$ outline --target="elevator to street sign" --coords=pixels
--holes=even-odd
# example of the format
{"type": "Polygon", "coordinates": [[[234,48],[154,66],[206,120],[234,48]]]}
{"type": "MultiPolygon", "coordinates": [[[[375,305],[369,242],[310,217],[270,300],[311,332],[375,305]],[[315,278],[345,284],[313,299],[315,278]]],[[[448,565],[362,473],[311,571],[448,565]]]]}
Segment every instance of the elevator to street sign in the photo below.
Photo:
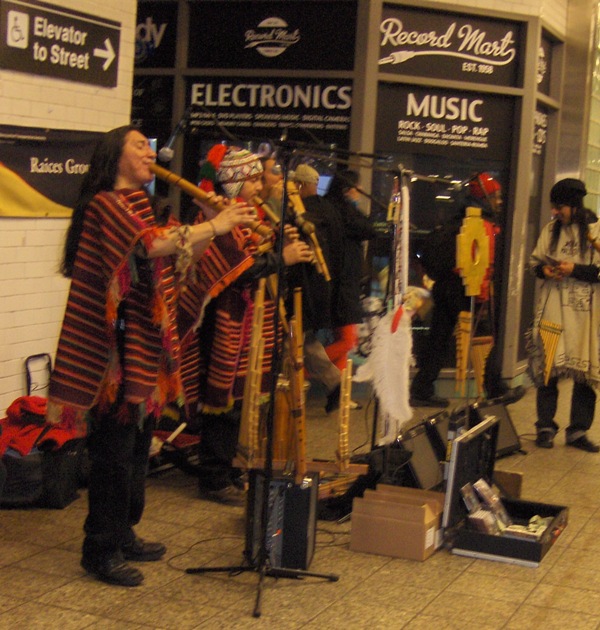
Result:
{"type": "Polygon", "coordinates": [[[117,81],[121,23],[35,0],[3,0],[0,4],[0,67],[4,69],[107,87],[116,87],[117,81]]]}

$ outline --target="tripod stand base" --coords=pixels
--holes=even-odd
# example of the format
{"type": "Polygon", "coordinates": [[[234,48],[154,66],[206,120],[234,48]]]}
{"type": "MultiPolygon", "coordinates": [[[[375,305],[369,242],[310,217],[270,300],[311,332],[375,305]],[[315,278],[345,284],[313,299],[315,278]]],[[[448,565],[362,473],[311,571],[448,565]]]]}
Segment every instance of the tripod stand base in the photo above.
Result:
{"type": "Polygon", "coordinates": [[[186,569],[186,574],[195,574],[223,572],[232,575],[237,575],[243,572],[257,572],[260,576],[253,617],[261,617],[262,580],[264,576],[279,578],[280,577],[300,580],[310,577],[323,579],[331,582],[335,582],[339,580],[339,576],[332,574],[324,574],[306,571],[298,569],[274,568],[267,565],[259,566],[255,567],[247,565],[238,565],[240,566],[217,567],[199,567],[186,569]]]}
{"type": "Polygon", "coordinates": [[[266,576],[271,577],[280,577],[294,579],[303,579],[309,577],[324,579],[328,581],[335,582],[339,580],[339,576],[335,574],[325,574],[297,569],[280,568],[272,567],[264,567],[263,569],[246,565],[238,565],[240,566],[208,567],[201,567],[189,568],[184,571],[188,574],[217,573],[218,572],[235,575],[244,572],[253,572],[262,573],[266,576]]]}

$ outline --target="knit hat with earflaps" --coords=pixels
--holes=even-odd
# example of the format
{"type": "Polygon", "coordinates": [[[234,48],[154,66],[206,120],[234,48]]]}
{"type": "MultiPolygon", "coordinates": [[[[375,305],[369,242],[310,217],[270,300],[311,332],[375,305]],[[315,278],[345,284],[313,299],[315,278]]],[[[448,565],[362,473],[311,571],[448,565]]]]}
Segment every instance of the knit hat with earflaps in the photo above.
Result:
{"type": "Polygon", "coordinates": [[[217,171],[217,180],[222,186],[228,198],[234,198],[238,196],[245,181],[263,172],[263,166],[258,156],[248,150],[231,147],[225,154],[217,171]]]}
{"type": "Polygon", "coordinates": [[[215,183],[219,183],[223,189],[224,193],[228,198],[232,199],[238,196],[242,188],[244,181],[263,172],[263,168],[259,156],[247,150],[236,147],[227,147],[221,144],[216,144],[208,151],[206,160],[202,164],[199,175],[201,179],[199,187],[208,192],[215,190],[215,183]]]}

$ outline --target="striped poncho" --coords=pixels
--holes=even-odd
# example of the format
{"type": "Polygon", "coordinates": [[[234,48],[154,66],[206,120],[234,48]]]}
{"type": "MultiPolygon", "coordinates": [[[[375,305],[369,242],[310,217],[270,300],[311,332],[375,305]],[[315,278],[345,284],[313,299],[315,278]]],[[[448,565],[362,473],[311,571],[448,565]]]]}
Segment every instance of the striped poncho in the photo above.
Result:
{"type": "Polygon", "coordinates": [[[138,420],[143,415],[158,414],[166,402],[182,399],[182,388],[179,371],[180,345],[176,322],[177,290],[172,258],[149,259],[134,254],[146,249],[155,238],[162,236],[173,226],[158,227],[145,191],[98,192],[86,210],[83,229],[78,247],[67,305],[59,340],[55,364],[50,384],[47,418],[50,422],[60,422],[82,434],[86,432],[85,415],[91,407],[98,405],[100,409],[107,409],[119,399],[121,403],[119,414],[125,422],[138,420]]]}
{"type": "MultiPolygon", "coordinates": [[[[182,371],[188,410],[193,413],[200,406],[204,413],[224,413],[231,409],[235,401],[243,397],[244,385],[247,375],[254,306],[254,293],[258,285],[258,280],[234,282],[241,274],[255,263],[256,247],[252,233],[247,228],[237,227],[229,234],[216,238],[198,264],[200,277],[220,276],[220,281],[213,283],[209,296],[200,309],[198,300],[202,293],[186,291],[183,296],[179,316],[181,336],[185,334],[184,327],[190,328],[191,318],[201,312],[201,325],[195,336],[187,335],[185,339],[182,371]]],[[[273,352],[275,339],[273,326],[274,304],[271,299],[265,298],[263,334],[265,345],[262,367],[261,393],[266,394],[270,391],[273,352]]]]}

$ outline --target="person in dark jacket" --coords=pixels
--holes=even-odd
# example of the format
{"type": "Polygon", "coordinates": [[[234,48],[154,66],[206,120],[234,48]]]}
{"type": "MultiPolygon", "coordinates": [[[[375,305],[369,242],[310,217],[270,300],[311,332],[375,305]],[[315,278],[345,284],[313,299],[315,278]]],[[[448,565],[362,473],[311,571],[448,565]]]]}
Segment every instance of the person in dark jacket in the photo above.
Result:
{"type": "Polygon", "coordinates": [[[369,219],[358,207],[359,189],[359,177],[357,171],[345,170],[335,174],[325,198],[337,209],[343,228],[343,239],[337,250],[336,266],[339,271],[332,279],[332,329],[334,341],[325,348],[330,359],[341,369],[346,366],[349,352],[356,347],[358,339],[357,324],[363,321],[363,313],[361,302],[361,292],[365,260],[363,245],[364,241],[375,238],[376,232],[369,219]]]}
{"type": "Polygon", "coordinates": [[[341,385],[341,368],[332,362],[317,334],[318,330],[332,328],[332,290],[335,280],[340,274],[341,254],[343,250],[343,225],[336,209],[324,198],[316,193],[320,175],[317,170],[306,164],[300,164],[291,175],[292,182],[296,186],[305,211],[302,216],[314,225],[319,245],[323,254],[331,280],[327,281],[314,264],[298,266],[288,277],[291,287],[298,286],[302,288],[304,340],[304,364],[311,378],[321,383],[326,391],[327,397],[325,411],[329,413],[339,408],[341,385]]]}
{"type": "MultiPolygon", "coordinates": [[[[479,207],[490,242],[490,267],[486,276],[483,280],[480,294],[477,298],[476,326],[478,335],[492,335],[497,342],[496,307],[493,301],[493,278],[498,266],[493,260],[498,258],[499,217],[503,204],[501,184],[490,173],[480,172],[470,178],[467,184],[467,196],[460,212],[447,224],[438,227],[431,233],[422,253],[422,260],[426,273],[434,282],[432,293],[434,305],[429,335],[421,356],[417,358],[418,370],[412,381],[410,391],[410,404],[414,407],[445,407],[449,405],[449,399],[435,395],[435,382],[442,368],[444,359],[447,355],[460,311],[470,311],[470,300],[466,297],[462,279],[456,269],[456,237],[461,227],[467,207],[479,207]]],[[[525,394],[523,387],[511,389],[502,381],[498,354],[494,348],[488,356],[485,367],[484,382],[487,398],[500,400],[505,404],[514,403],[525,394]]]]}

